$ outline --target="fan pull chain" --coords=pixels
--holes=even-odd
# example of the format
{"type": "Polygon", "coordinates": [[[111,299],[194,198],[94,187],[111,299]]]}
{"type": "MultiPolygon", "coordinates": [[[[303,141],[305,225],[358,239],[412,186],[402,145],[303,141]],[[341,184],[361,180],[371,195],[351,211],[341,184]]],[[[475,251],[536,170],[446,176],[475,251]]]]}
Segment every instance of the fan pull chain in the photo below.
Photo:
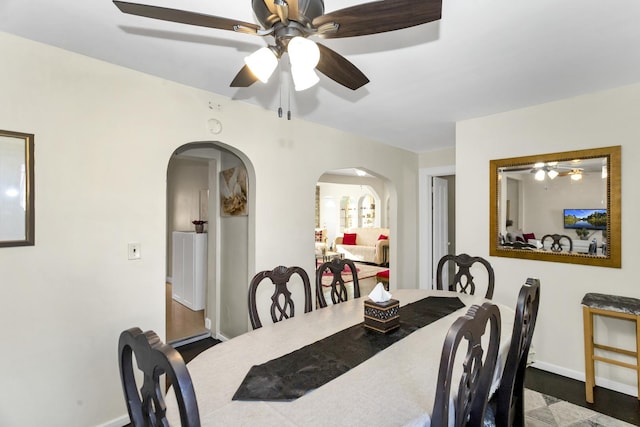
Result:
{"type": "Polygon", "coordinates": [[[279,61],[278,65],[279,69],[278,77],[279,81],[279,100],[278,117],[282,119],[283,114],[282,105],[282,74],[281,65],[279,61]]]}
{"type": "Polygon", "coordinates": [[[287,116],[287,120],[291,120],[290,100],[291,99],[290,92],[290,85],[289,83],[287,88],[288,96],[288,107],[287,116]]]}

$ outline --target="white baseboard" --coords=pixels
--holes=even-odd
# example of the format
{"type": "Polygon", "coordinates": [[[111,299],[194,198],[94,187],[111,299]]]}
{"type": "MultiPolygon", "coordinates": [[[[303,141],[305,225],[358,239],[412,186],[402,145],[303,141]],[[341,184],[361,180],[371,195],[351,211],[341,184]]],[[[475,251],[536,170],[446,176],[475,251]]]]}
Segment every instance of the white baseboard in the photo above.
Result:
{"type": "MultiPolygon", "coordinates": [[[[535,361],[532,366],[538,369],[556,374],[566,377],[585,382],[585,376],[584,372],[572,370],[543,362],[535,361]]],[[[596,386],[601,387],[625,394],[636,397],[638,396],[638,390],[633,386],[617,382],[604,378],[596,377],[596,386]]]]}
{"type": "Polygon", "coordinates": [[[128,415],[124,415],[122,416],[117,418],[100,425],[96,426],[97,427],[122,427],[127,425],[130,424],[130,420],[128,415]]]}
{"type": "Polygon", "coordinates": [[[219,333],[217,334],[216,334],[215,338],[223,342],[227,341],[230,339],[225,336],[219,333]]]}

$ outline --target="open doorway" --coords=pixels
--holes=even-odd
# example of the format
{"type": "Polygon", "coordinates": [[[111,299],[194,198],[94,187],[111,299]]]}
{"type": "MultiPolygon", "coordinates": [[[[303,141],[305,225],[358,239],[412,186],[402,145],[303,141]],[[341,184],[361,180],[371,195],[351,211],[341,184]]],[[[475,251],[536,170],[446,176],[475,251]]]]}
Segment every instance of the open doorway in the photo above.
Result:
{"type": "Polygon", "coordinates": [[[174,154],[169,161],[167,175],[167,276],[165,293],[166,309],[166,342],[174,343],[208,334],[205,322],[205,310],[207,275],[207,260],[209,233],[208,201],[210,192],[209,187],[209,160],[205,158],[190,156],[186,150],[185,154],[174,154]]]}
{"type": "MultiPolygon", "coordinates": [[[[378,245],[380,237],[390,238],[389,221],[389,187],[386,180],[356,167],[337,170],[330,170],[320,176],[316,185],[315,252],[316,266],[329,261],[334,257],[351,259],[356,265],[361,295],[367,295],[380,279],[378,274],[386,271],[388,279],[390,254],[388,244],[378,245]],[[356,243],[352,245],[342,243],[345,232],[356,236],[356,243]]],[[[327,278],[327,287],[331,279],[327,278]]],[[[349,283],[346,292],[350,292],[349,283]]],[[[348,274],[346,279],[351,279],[348,274]]]]}
{"type": "MultiPolygon", "coordinates": [[[[166,298],[167,303],[166,320],[167,341],[176,346],[210,336],[221,339],[246,332],[248,325],[246,304],[238,304],[245,301],[251,249],[254,244],[251,231],[252,221],[250,207],[255,196],[250,192],[246,195],[247,185],[255,185],[255,174],[249,160],[240,152],[220,142],[199,142],[186,144],[178,148],[170,158],[167,170],[167,188],[166,269],[167,273],[166,298]],[[232,194],[221,196],[222,190],[229,190],[229,172],[243,170],[244,185],[234,185],[240,182],[235,180],[232,194]],[[235,187],[245,189],[242,197],[235,198],[235,187]],[[234,208],[230,209],[227,202],[233,194],[234,208]],[[196,222],[202,222],[203,232],[196,231],[196,222]],[[241,198],[244,209],[235,208],[241,198]]],[[[240,175],[231,173],[234,178],[240,175]]]]}
{"type": "Polygon", "coordinates": [[[419,264],[419,281],[421,289],[431,289],[435,287],[436,266],[442,254],[456,253],[455,240],[455,166],[442,167],[421,169],[419,173],[419,250],[421,262],[419,264]],[[447,215],[443,219],[442,215],[447,215]]]}

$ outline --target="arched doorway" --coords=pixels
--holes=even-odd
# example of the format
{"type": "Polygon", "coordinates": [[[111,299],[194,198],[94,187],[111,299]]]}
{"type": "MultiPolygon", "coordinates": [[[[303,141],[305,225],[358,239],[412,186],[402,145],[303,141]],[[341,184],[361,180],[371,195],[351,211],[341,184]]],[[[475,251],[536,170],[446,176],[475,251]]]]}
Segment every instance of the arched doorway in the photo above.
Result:
{"type": "Polygon", "coordinates": [[[319,177],[316,186],[316,216],[315,220],[316,232],[316,242],[315,246],[316,264],[336,256],[348,258],[357,264],[361,295],[367,295],[378,281],[377,274],[390,269],[388,262],[389,252],[387,247],[383,256],[387,256],[386,262],[368,253],[364,255],[356,250],[344,252],[342,246],[336,247],[336,238],[341,238],[345,232],[355,232],[366,246],[374,247],[380,235],[389,236],[389,207],[391,190],[391,183],[385,178],[359,168],[348,168],[327,171],[319,177]]]}
{"type": "Polygon", "coordinates": [[[246,304],[239,305],[236,301],[245,300],[251,250],[253,246],[251,207],[253,196],[245,197],[246,209],[240,211],[224,209],[219,190],[227,188],[225,178],[238,177],[233,171],[243,170],[245,195],[248,185],[255,185],[255,177],[251,163],[244,154],[220,142],[199,142],[182,145],[174,152],[169,161],[167,171],[167,290],[167,304],[166,321],[167,340],[176,346],[210,336],[225,339],[225,334],[233,336],[246,331],[247,323],[246,304]],[[204,233],[196,233],[194,221],[206,221],[204,233]],[[182,242],[182,238],[187,238],[186,251],[182,242]],[[203,304],[190,304],[190,299],[203,304]],[[179,287],[174,280],[174,276],[178,277],[179,287]]]}

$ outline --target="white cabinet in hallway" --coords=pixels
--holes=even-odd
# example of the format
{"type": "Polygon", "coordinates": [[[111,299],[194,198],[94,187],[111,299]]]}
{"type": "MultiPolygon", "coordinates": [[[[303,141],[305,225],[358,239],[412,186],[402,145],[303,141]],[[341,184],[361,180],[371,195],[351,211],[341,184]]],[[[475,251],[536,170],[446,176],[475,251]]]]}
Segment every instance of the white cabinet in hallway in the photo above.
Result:
{"type": "Polygon", "coordinates": [[[173,241],[172,278],[172,298],[176,301],[195,311],[204,309],[205,303],[205,289],[207,278],[207,233],[184,232],[174,231],[172,234],[173,241]]]}

